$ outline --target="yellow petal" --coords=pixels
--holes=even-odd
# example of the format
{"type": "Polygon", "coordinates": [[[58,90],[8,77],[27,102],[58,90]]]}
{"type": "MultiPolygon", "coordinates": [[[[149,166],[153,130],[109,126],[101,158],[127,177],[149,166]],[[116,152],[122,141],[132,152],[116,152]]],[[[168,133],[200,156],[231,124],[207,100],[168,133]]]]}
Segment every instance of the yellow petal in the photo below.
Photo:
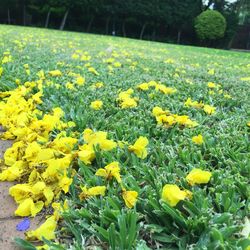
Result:
{"type": "Polygon", "coordinates": [[[35,203],[34,202],[32,198],[28,198],[24,200],[23,200],[18,207],[15,212],[15,215],[20,216],[30,216],[30,215],[34,217],[36,214],[42,210],[44,203],[41,201],[39,201],[35,203]]]}
{"type": "Polygon", "coordinates": [[[38,228],[36,230],[27,232],[26,235],[27,240],[36,240],[34,239],[42,240],[43,237],[49,240],[55,239],[55,231],[57,226],[57,222],[55,217],[56,216],[52,215],[38,228]]]}
{"type": "Polygon", "coordinates": [[[197,136],[192,137],[192,142],[198,145],[204,144],[203,143],[203,138],[201,134],[200,134],[197,136]]]}
{"type": "Polygon", "coordinates": [[[166,202],[171,206],[173,207],[177,205],[179,201],[184,200],[189,195],[187,192],[180,190],[180,189],[177,185],[171,184],[167,184],[163,187],[162,194],[162,199],[166,202]]]}
{"type": "Polygon", "coordinates": [[[98,176],[104,177],[107,178],[108,176],[107,171],[105,169],[101,168],[100,168],[96,171],[95,175],[98,176]]]}
{"type": "Polygon", "coordinates": [[[104,186],[96,186],[88,189],[88,194],[91,196],[95,196],[100,195],[104,196],[105,195],[106,187],[104,186]]]}
{"type": "Polygon", "coordinates": [[[186,179],[190,185],[201,184],[205,184],[209,182],[212,175],[211,172],[207,171],[202,171],[204,170],[194,168],[186,177],[186,179]]]}
{"type": "Polygon", "coordinates": [[[148,144],[148,139],[146,137],[140,136],[137,140],[134,145],[129,146],[129,150],[133,152],[137,155],[137,157],[142,159],[146,158],[147,154],[147,150],[146,147],[148,144]]]}
{"type": "Polygon", "coordinates": [[[132,208],[133,208],[137,200],[138,193],[135,191],[129,191],[123,190],[122,195],[123,198],[127,207],[131,209],[132,208]]]}

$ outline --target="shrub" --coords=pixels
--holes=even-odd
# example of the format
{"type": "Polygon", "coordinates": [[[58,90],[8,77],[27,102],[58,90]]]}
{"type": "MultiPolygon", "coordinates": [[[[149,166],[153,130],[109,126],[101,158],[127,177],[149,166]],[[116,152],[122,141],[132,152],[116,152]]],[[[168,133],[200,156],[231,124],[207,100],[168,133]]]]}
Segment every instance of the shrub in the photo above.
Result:
{"type": "Polygon", "coordinates": [[[198,16],[197,17],[195,21],[195,30],[197,35],[200,40],[215,40],[224,37],[225,32],[226,28],[226,21],[223,15],[217,11],[212,10],[208,10],[203,12],[198,16]]]}

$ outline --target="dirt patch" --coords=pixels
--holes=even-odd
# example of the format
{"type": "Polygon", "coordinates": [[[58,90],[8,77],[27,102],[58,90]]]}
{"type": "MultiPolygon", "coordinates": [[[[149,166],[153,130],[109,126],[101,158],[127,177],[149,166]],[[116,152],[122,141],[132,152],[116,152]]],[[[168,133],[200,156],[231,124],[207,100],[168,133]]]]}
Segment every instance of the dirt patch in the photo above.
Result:
{"type": "MultiPolygon", "coordinates": [[[[20,250],[20,248],[15,245],[14,240],[15,237],[25,238],[24,232],[16,231],[16,225],[24,219],[22,218],[14,216],[14,212],[18,206],[13,199],[9,194],[9,188],[16,183],[12,182],[0,182],[0,250],[20,250]]],[[[0,140],[0,159],[2,159],[5,151],[8,148],[12,145],[11,141],[0,140]]],[[[41,223],[41,219],[38,215],[34,218],[31,218],[31,222],[30,229],[33,230],[37,228],[41,223]]],[[[1,132],[1,127],[0,130],[1,132]]]]}

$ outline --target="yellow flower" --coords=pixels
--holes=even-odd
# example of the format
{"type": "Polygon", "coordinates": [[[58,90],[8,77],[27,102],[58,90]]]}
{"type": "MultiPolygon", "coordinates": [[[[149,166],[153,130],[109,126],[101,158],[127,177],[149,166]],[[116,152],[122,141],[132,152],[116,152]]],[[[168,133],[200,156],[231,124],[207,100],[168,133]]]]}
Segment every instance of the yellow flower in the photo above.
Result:
{"type": "Polygon", "coordinates": [[[218,86],[216,84],[212,82],[208,82],[207,86],[210,88],[216,88],[218,86]]]}
{"type": "Polygon", "coordinates": [[[85,81],[85,78],[84,78],[80,76],[79,75],[76,79],[76,83],[80,86],[84,85],[85,81]]]}
{"type": "Polygon", "coordinates": [[[46,186],[48,187],[45,187],[43,191],[43,195],[44,195],[46,200],[45,205],[46,206],[48,206],[52,201],[54,197],[54,193],[51,188],[52,187],[46,186]]]}
{"type": "Polygon", "coordinates": [[[215,107],[208,105],[204,105],[204,106],[203,110],[208,114],[210,115],[214,113],[215,113],[216,109],[215,107]]]}
{"type": "Polygon", "coordinates": [[[131,97],[131,96],[133,93],[134,92],[131,88],[127,90],[120,93],[119,94],[118,98],[117,99],[120,103],[121,108],[133,108],[137,106],[137,101],[136,99],[131,97]]]}
{"type": "Polygon", "coordinates": [[[48,160],[54,158],[55,152],[55,150],[50,148],[44,148],[46,149],[41,149],[38,153],[36,158],[36,162],[43,162],[48,160]]]}
{"type": "Polygon", "coordinates": [[[130,207],[130,209],[134,207],[137,200],[138,194],[136,191],[126,191],[125,188],[122,192],[122,196],[125,202],[125,204],[129,209],[130,207]]]}
{"type": "Polygon", "coordinates": [[[208,183],[212,175],[211,172],[207,171],[202,171],[204,170],[194,168],[186,177],[186,179],[191,186],[192,184],[192,186],[196,184],[204,184],[208,183]]]}
{"type": "Polygon", "coordinates": [[[155,87],[155,90],[158,91],[159,91],[165,94],[171,94],[176,92],[177,90],[174,88],[164,86],[166,85],[161,84],[157,84],[155,87]]]}
{"type": "Polygon", "coordinates": [[[123,65],[119,62],[114,62],[113,65],[114,67],[118,68],[122,66],[123,65]]]}
{"type": "Polygon", "coordinates": [[[79,57],[79,55],[75,53],[73,54],[72,54],[71,58],[74,59],[78,59],[79,57]]]}
{"type": "Polygon", "coordinates": [[[80,151],[78,152],[78,156],[80,160],[84,162],[86,165],[91,164],[91,163],[95,158],[95,154],[94,150],[92,146],[87,144],[84,144],[84,145],[80,147],[80,151]]]}
{"type": "Polygon", "coordinates": [[[129,150],[136,154],[137,156],[138,157],[142,159],[146,158],[147,154],[147,150],[146,147],[148,144],[149,143],[147,138],[142,136],[140,136],[134,144],[129,146],[129,150]]]}
{"type": "Polygon", "coordinates": [[[68,200],[64,200],[64,203],[62,204],[58,202],[54,202],[52,203],[52,207],[54,210],[53,216],[54,215],[57,221],[59,218],[60,220],[62,212],[66,211],[66,209],[67,211],[69,207],[68,200]]]}
{"type": "Polygon", "coordinates": [[[15,212],[15,215],[20,216],[29,216],[31,215],[33,217],[39,212],[41,211],[44,205],[43,201],[39,201],[35,203],[34,202],[32,198],[28,198],[24,200],[23,200],[19,205],[15,212]]]}
{"type": "Polygon", "coordinates": [[[83,61],[89,61],[91,58],[91,56],[89,55],[82,55],[80,60],[83,61]]]}
{"type": "Polygon", "coordinates": [[[0,173],[0,181],[12,181],[16,180],[21,177],[22,172],[23,174],[25,163],[22,161],[16,161],[13,165],[2,171],[2,173],[0,173]]]}
{"type": "Polygon", "coordinates": [[[63,73],[59,70],[52,70],[54,71],[49,71],[49,73],[50,75],[55,77],[56,76],[61,76],[62,74],[63,73]]]}
{"type": "Polygon", "coordinates": [[[100,100],[98,100],[91,102],[91,103],[90,107],[95,110],[100,110],[102,108],[103,104],[104,103],[100,100]]]}
{"type": "Polygon", "coordinates": [[[36,246],[36,250],[49,250],[50,247],[46,244],[40,246],[36,246]]]}
{"type": "Polygon", "coordinates": [[[97,186],[87,189],[87,187],[85,186],[81,188],[82,190],[82,191],[79,196],[80,200],[84,200],[92,196],[96,196],[100,195],[104,196],[106,191],[106,187],[104,186],[97,186]]]}
{"type": "Polygon", "coordinates": [[[90,146],[95,146],[99,145],[100,149],[106,151],[107,151],[111,150],[117,146],[117,143],[111,140],[108,140],[107,137],[107,132],[100,131],[96,132],[94,132],[90,129],[85,129],[83,135],[84,141],[86,141],[89,145],[90,146]]]}
{"type": "Polygon", "coordinates": [[[12,56],[10,55],[5,55],[2,60],[2,64],[4,64],[12,61],[12,56]]]}
{"type": "Polygon", "coordinates": [[[208,72],[209,75],[214,75],[215,74],[215,70],[213,69],[209,69],[208,72]]]}
{"type": "Polygon", "coordinates": [[[39,144],[35,141],[29,144],[28,145],[25,151],[25,154],[23,158],[29,161],[34,161],[37,157],[38,154],[41,150],[41,148],[39,144]]]}
{"type": "Polygon", "coordinates": [[[184,115],[179,115],[181,116],[177,115],[175,117],[176,122],[180,124],[181,125],[186,125],[187,121],[188,123],[189,117],[190,116],[184,115]]]}
{"type": "Polygon", "coordinates": [[[198,145],[199,145],[203,144],[204,140],[203,142],[203,138],[201,134],[198,135],[193,137],[192,138],[192,142],[198,145]]]}
{"type": "Polygon", "coordinates": [[[89,67],[88,70],[90,72],[96,75],[100,75],[99,74],[93,67],[89,67]]]}
{"type": "Polygon", "coordinates": [[[26,233],[26,236],[27,240],[36,240],[34,239],[42,240],[43,237],[49,240],[55,239],[55,232],[57,225],[57,221],[55,216],[53,215],[46,219],[46,220],[40,227],[33,231],[30,231],[26,233]]]}
{"type": "Polygon", "coordinates": [[[184,104],[184,106],[190,107],[201,108],[205,105],[201,102],[196,101],[192,101],[191,97],[190,99],[189,97],[184,104]]]}
{"type": "Polygon", "coordinates": [[[224,94],[224,98],[228,99],[232,99],[232,96],[228,94],[224,94]]]}
{"type": "Polygon", "coordinates": [[[154,116],[158,116],[168,114],[169,112],[170,111],[165,111],[161,108],[157,106],[153,108],[152,113],[154,116]]]}
{"type": "Polygon", "coordinates": [[[135,99],[133,98],[126,98],[125,100],[124,98],[120,105],[122,109],[128,108],[132,108],[137,107],[137,103],[135,99]]]}
{"type": "Polygon", "coordinates": [[[24,199],[28,198],[32,193],[32,189],[30,185],[25,183],[23,184],[17,184],[11,187],[10,186],[9,193],[14,199],[17,203],[21,203],[24,199]]]}
{"type": "Polygon", "coordinates": [[[76,89],[75,88],[73,84],[69,82],[68,81],[65,85],[66,88],[72,90],[76,89]]]}
{"type": "Polygon", "coordinates": [[[157,82],[155,81],[149,81],[148,84],[149,87],[155,87],[157,84],[157,82]]]}
{"type": "Polygon", "coordinates": [[[180,190],[180,189],[177,185],[171,184],[167,184],[163,187],[162,194],[162,200],[163,200],[169,204],[169,205],[173,207],[177,205],[179,201],[186,199],[184,198],[188,198],[191,196],[191,192],[189,191],[184,190],[180,190]]]}
{"type": "Polygon", "coordinates": [[[95,175],[98,176],[100,176],[106,178],[108,180],[112,179],[113,176],[117,181],[119,184],[121,181],[120,170],[119,163],[117,162],[113,162],[102,168],[98,169],[95,175]]]}
{"type": "Polygon", "coordinates": [[[144,83],[140,84],[136,87],[139,89],[144,91],[149,89],[149,87],[148,83],[144,83]]]}
{"type": "Polygon", "coordinates": [[[104,86],[104,83],[102,82],[98,82],[93,85],[92,86],[96,88],[100,88],[104,86]]]}
{"type": "Polygon", "coordinates": [[[45,79],[45,75],[43,70],[41,70],[36,74],[40,79],[44,80],[45,79]]]}
{"type": "Polygon", "coordinates": [[[247,121],[247,126],[250,127],[250,120],[248,123],[247,121]]]}
{"type": "Polygon", "coordinates": [[[169,58],[170,59],[167,59],[163,62],[167,63],[172,64],[175,62],[173,59],[169,58]]]}
{"type": "Polygon", "coordinates": [[[73,149],[76,143],[77,143],[77,139],[72,137],[63,137],[59,135],[58,134],[56,138],[51,144],[52,148],[60,151],[64,153],[70,153],[73,149]]]}
{"type": "Polygon", "coordinates": [[[42,177],[47,180],[49,180],[54,179],[54,178],[59,176],[59,173],[63,173],[69,166],[71,162],[72,157],[70,156],[72,155],[66,155],[65,157],[56,159],[51,159],[47,161],[46,160],[47,167],[45,171],[43,172],[42,177]]]}
{"type": "Polygon", "coordinates": [[[65,172],[63,177],[61,178],[59,182],[59,187],[65,192],[63,193],[68,193],[70,185],[72,184],[73,179],[66,176],[66,172],[65,172]]]}

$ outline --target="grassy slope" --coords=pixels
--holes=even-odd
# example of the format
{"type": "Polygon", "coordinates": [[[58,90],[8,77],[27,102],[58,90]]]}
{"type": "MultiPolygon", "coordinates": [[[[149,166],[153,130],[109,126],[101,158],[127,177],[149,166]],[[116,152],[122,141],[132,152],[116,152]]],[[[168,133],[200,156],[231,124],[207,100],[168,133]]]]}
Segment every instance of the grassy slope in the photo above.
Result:
{"type": "MultiPolygon", "coordinates": [[[[73,234],[75,238],[73,245],[80,250],[83,236],[87,245],[98,245],[100,240],[120,249],[129,249],[125,242],[131,241],[139,249],[146,249],[145,244],[150,248],[173,249],[177,248],[214,249],[219,246],[235,250],[241,243],[239,233],[245,216],[249,213],[247,202],[249,194],[247,183],[249,176],[249,149],[246,123],[249,110],[249,81],[240,81],[240,77],[250,77],[250,54],[184,46],[179,46],[112,37],[5,26],[0,26],[0,53],[10,50],[14,62],[4,65],[4,73],[1,78],[0,90],[4,90],[15,87],[14,79],[19,78],[23,82],[37,79],[36,73],[42,69],[46,72],[59,68],[63,73],[63,77],[50,79],[55,83],[63,85],[72,79],[66,72],[72,71],[86,77],[86,84],[75,91],[62,87],[58,90],[53,86],[44,88],[44,97],[40,109],[48,112],[54,107],[60,106],[65,112],[65,119],[76,122],[76,131],[81,132],[87,127],[108,132],[111,139],[128,141],[131,145],[141,134],[150,140],[148,157],[143,161],[128,152],[119,150],[109,153],[101,154],[90,168],[79,163],[78,173],[70,192],[70,209],[65,215],[66,230],[59,233],[62,237],[73,234]],[[130,211],[126,209],[119,195],[120,191],[114,182],[109,188],[108,194],[104,199],[94,198],[84,202],[79,202],[77,186],[81,184],[96,185],[104,183],[102,179],[93,176],[97,168],[102,167],[114,160],[120,161],[125,184],[128,188],[139,191],[139,199],[135,208],[130,211]],[[134,95],[140,99],[138,107],[131,109],[120,109],[116,102],[119,90],[124,90],[150,80],[160,81],[166,85],[177,88],[178,92],[171,95],[166,95],[156,92],[149,98],[149,92],[140,92],[136,90],[134,95]],[[156,105],[175,113],[186,114],[201,125],[193,129],[167,128],[157,127],[151,112],[156,105]],[[159,202],[162,186],[168,182],[193,191],[193,200],[181,202],[176,208],[171,208],[159,202]],[[191,187],[185,182],[185,176],[194,167],[203,168],[211,171],[213,176],[210,184],[191,187]],[[210,117],[201,110],[184,107],[184,103],[188,97],[216,107],[216,113],[210,117]],[[83,63],[70,57],[78,49],[88,52],[92,57],[89,62],[99,72],[99,76],[89,73],[83,63]],[[215,95],[208,95],[207,82],[221,83],[223,91],[231,95],[233,99],[227,99],[216,91],[215,95]],[[122,63],[122,68],[115,68],[112,74],[108,73],[107,64],[103,62],[104,58],[112,57],[110,51],[118,53],[115,60],[122,63]],[[89,108],[90,102],[100,98],[104,103],[104,108],[98,112],[89,108]],[[191,137],[200,133],[204,136],[205,144],[202,146],[193,145],[191,137]],[[105,87],[95,91],[89,86],[100,81],[104,82],[105,87]],[[127,221],[130,233],[123,235],[123,219],[127,221]],[[32,74],[27,77],[23,66],[28,63],[32,74]],[[133,236],[133,220],[137,221],[137,235],[133,236]],[[215,69],[215,75],[208,75],[208,69],[215,69]],[[173,63],[165,63],[165,59],[173,59],[173,63]],[[187,78],[194,84],[186,83],[187,78]],[[56,64],[64,61],[64,65],[56,64]],[[16,40],[21,41],[20,46],[16,40]],[[112,237],[116,234],[116,240],[112,237]]],[[[105,248],[106,243],[100,245],[105,248]]]]}

